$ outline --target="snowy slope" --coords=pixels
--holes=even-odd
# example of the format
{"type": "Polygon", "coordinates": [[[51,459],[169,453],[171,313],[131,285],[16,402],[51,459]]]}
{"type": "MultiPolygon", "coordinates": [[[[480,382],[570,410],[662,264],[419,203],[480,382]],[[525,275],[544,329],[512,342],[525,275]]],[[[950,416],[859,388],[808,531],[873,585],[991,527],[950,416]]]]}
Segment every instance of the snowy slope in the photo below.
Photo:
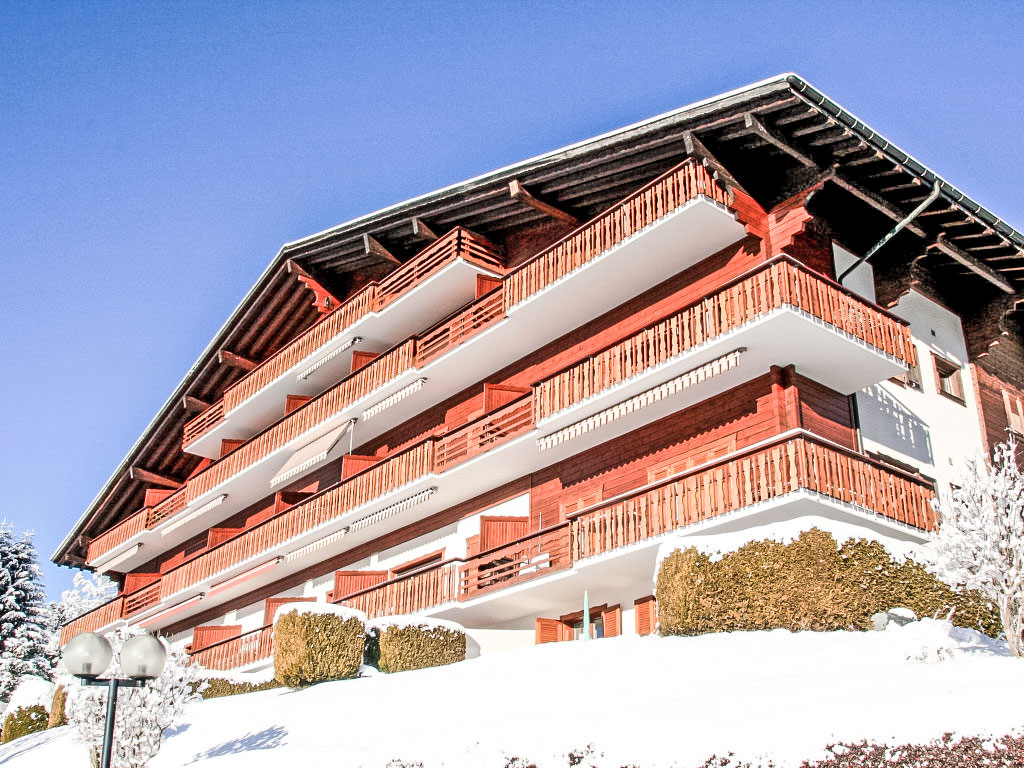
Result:
{"type": "MultiPolygon", "coordinates": [[[[384,766],[394,758],[436,766],[503,768],[511,755],[530,759],[540,767],[566,765],[566,752],[593,744],[603,755],[594,765],[694,766],[713,753],[772,758],[781,766],[824,756],[823,748],[832,741],[924,742],[948,732],[967,734],[1008,734],[1024,724],[1020,693],[1024,688],[1024,661],[1008,656],[1004,647],[972,631],[955,629],[943,621],[925,620],[879,633],[792,633],[785,631],[708,635],[692,638],[621,637],[585,643],[559,643],[487,656],[448,667],[324,684],[303,691],[277,690],[212,700],[195,705],[187,721],[170,732],[151,768],[203,765],[212,768],[280,768],[284,766],[384,766]]],[[[66,728],[27,737],[0,749],[0,766],[89,768],[84,751],[66,728]]]]}

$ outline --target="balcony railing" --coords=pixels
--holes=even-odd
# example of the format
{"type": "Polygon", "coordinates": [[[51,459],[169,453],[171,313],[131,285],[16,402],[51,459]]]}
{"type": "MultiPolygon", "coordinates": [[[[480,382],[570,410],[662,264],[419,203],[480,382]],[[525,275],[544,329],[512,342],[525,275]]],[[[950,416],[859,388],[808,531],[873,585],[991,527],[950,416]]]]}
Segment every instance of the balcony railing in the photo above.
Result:
{"type": "MultiPolygon", "coordinates": [[[[678,529],[781,498],[796,491],[807,491],[921,530],[935,530],[936,516],[931,504],[935,489],[921,478],[805,433],[785,435],[585,509],[563,522],[469,558],[455,559],[337,598],[334,602],[362,609],[372,616],[414,613],[455,601],[466,601],[569,568],[578,561],[652,539],[678,529]]],[[[235,647],[253,648],[258,642],[268,658],[271,651],[268,626],[248,634],[257,640],[234,638],[192,653],[224,670],[257,660],[251,653],[236,652],[235,647]]]]}
{"type": "Polygon", "coordinates": [[[246,633],[236,637],[220,641],[205,648],[193,651],[190,656],[192,661],[196,662],[208,669],[217,670],[226,670],[241,666],[270,657],[272,650],[273,625],[268,625],[257,630],[246,633]]]}
{"type": "Polygon", "coordinates": [[[70,621],[61,628],[61,635],[60,642],[62,646],[75,636],[84,632],[90,632],[109,626],[123,617],[124,596],[117,596],[111,600],[80,616],[70,621]]]}
{"type": "Polygon", "coordinates": [[[372,312],[378,312],[456,260],[461,259],[498,273],[503,270],[499,252],[489,241],[458,226],[380,281],[366,285],[332,312],[294,339],[279,351],[225,390],[223,399],[187,423],[184,428],[183,445],[188,445],[222,422],[225,416],[333,339],[361,318],[372,312]]]}
{"type": "Polygon", "coordinates": [[[421,367],[429,361],[458,346],[505,317],[504,306],[504,287],[499,286],[474,302],[470,306],[425,332],[418,338],[416,361],[417,367],[421,367]]]}
{"type": "Polygon", "coordinates": [[[185,489],[182,487],[152,507],[145,507],[95,538],[88,546],[87,561],[91,563],[103,555],[147,529],[153,528],[165,519],[185,508],[185,489]]]}
{"type": "Polygon", "coordinates": [[[776,309],[787,306],[804,311],[892,356],[911,364],[915,358],[909,328],[904,321],[867,303],[844,288],[787,257],[781,257],[739,277],[723,289],[540,383],[536,388],[536,417],[539,421],[776,309]]]}
{"type": "Polygon", "coordinates": [[[701,164],[693,160],[687,160],[593,220],[582,226],[507,275],[505,279],[505,309],[510,309],[665,216],[700,196],[705,196],[723,205],[729,202],[728,193],[718,185],[701,164]]]}

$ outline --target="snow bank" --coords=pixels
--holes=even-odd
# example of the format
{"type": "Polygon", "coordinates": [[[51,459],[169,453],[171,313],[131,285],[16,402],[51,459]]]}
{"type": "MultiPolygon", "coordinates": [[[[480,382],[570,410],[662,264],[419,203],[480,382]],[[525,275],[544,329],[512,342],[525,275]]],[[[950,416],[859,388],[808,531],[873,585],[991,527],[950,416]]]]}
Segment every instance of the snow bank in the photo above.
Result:
{"type": "Polygon", "coordinates": [[[295,602],[281,604],[277,609],[274,616],[274,624],[285,613],[297,612],[301,614],[328,614],[337,616],[343,619],[357,618],[365,624],[367,620],[366,614],[356,609],[328,603],[308,602],[295,602]]]}
{"type": "Polygon", "coordinates": [[[42,705],[48,712],[52,702],[55,687],[50,681],[34,676],[28,676],[23,678],[13,692],[9,701],[3,712],[2,718],[5,718],[8,712],[12,712],[20,708],[24,709],[36,705],[42,705]]]}
{"type": "MultiPolygon", "coordinates": [[[[925,619],[881,632],[740,632],[688,637],[619,637],[583,643],[553,643],[484,657],[449,666],[321,684],[302,690],[278,689],[205,701],[188,712],[186,722],[169,732],[162,749],[146,768],[278,768],[282,765],[323,768],[422,764],[423,768],[505,768],[515,756],[545,768],[565,768],[568,752],[593,749],[583,765],[596,767],[693,768],[715,753],[792,768],[806,759],[824,759],[826,745],[835,742],[925,743],[948,732],[960,735],[1003,735],[1024,725],[1019,699],[1024,686],[1024,662],[1009,655],[1005,644],[943,621],[925,619]]],[[[0,749],[2,768],[89,768],[83,747],[72,743],[69,729],[31,735],[0,749]]]]}

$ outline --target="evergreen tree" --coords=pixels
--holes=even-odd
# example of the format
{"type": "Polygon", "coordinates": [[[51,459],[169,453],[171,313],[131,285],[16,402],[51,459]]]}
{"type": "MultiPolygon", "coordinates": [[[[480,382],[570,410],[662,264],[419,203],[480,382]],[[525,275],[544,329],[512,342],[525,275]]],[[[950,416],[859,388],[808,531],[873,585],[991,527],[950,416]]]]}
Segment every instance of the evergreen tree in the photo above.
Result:
{"type": "Polygon", "coordinates": [[[47,679],[53,674],[54,658],[50,642],[54,630],[52,613],[45,599],[36,553],[31,534],[25,533],[17,540],[10,525],[5,522],[0,524],[0,700],[7,701],[22,676],[33,675],[47,679]]]}

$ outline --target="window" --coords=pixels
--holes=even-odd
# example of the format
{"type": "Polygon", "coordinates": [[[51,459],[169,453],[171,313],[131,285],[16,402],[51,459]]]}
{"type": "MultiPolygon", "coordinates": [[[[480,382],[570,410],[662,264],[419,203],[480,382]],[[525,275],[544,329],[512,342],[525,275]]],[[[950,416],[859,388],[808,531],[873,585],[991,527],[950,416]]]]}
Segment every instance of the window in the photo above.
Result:
{"type": "Polygon", "coordinates": [[[933,354],[938,392],[962,404],[965,402],[961,370],[960,366],[953,362],[933,354]]]}
{"type": "Polygon", "coordinates": [[[1002,396],[1009,429],[1015,432],[1019,435],[1024,435],[1024,402],[1020,396],[1011,393],[1005,389],[1002,389],[1002,396]]]}

